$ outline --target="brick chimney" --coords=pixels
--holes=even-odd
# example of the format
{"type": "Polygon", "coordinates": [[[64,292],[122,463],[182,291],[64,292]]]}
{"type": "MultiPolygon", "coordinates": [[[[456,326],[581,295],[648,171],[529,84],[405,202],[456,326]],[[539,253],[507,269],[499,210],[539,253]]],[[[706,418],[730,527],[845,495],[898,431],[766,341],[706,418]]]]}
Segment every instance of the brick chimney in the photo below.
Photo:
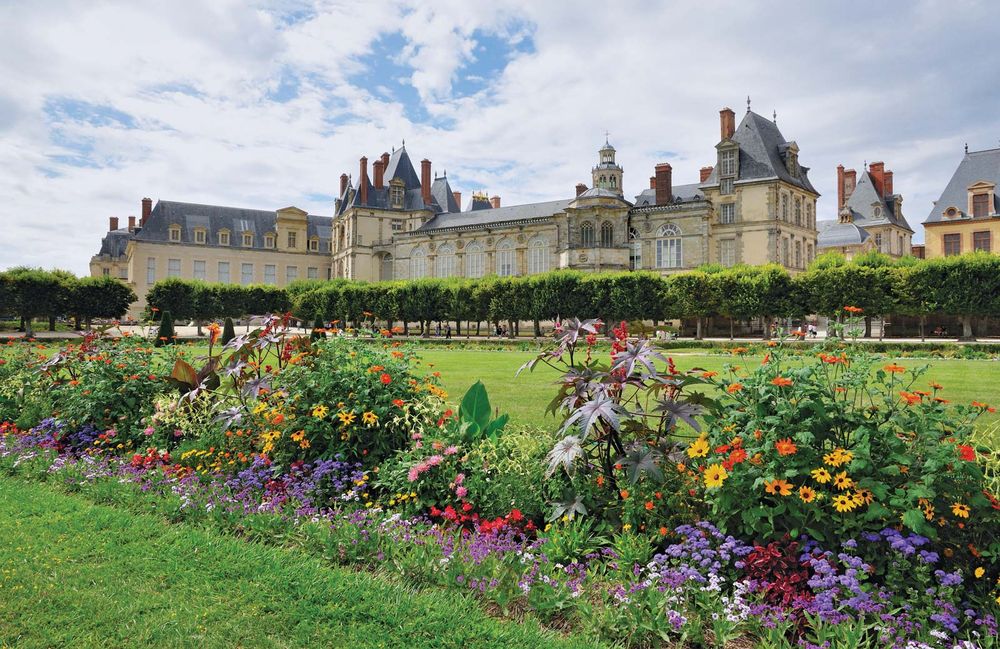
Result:
{"type": "Polygon", "coordinates": [[[425,158],[426,159],[421,160],[421,194],[423,202],[426,206],[430,206],[432,201],[431,196],[431,161],[425,158]]]}
{"type": "Polygon", "coordinates": [[[705,166],[700,169],[700,180],[699,182],[703,183],[707,181],[711,174],[714,169],[714,166],[705,166]]]}
{"type": "Polygon", "coordinates": [[[109,231],[116,231],[119,227],[119,217],[109,217],[109,231]]]}
{"type": "Polygon", "coordinates": [[[884,162],[874,162],[869,165],[869,173],[872,179],[876,192],[880,197],[884,195],[884,162]]]}
{"type": "Polygon", "coordinates": [[[383,165],[383,172],[387,171],[389,163],[390,158],[390,154],[388,152],[384,152],[381,156],[381,160],[383,165]]]}
{"type": "Polygon", "coordinates": [[[883,180],[884,196],[888,198],[893,195],[893,172],[888,170],[884,172],[883,180]]]}
{"type": "Polygon", "coordinates": [[[128,219],[128,231],[130,232],[134,232],[136,227],[136,217],[134,216],[129,216],[128,219]]]}
{"type": "Polygon", "coordinates": [[[837,187],[838,213],[843,208],[845,203],[844,180],[845,180],[844,173],[844,166],[841,164],[837,166],[837,187]]]}
{"type": "Polygon", "coordinates": [[[152,207],[152,200],[148,197],[142,199],[141,204],[141,213],[140,226],[144,226],[146,222],[149,218],[151,213],[152,207]]]}
{"type": "Polygon", "coordinates": [[[490,197],[490,201],[492,208],[496,209],[501,207],[501,200],[500,196],[496,196],[490,197]]]}
{"type": "Polygon", "coordinates": [[[376,159],[373,164],[374,172],[374,189],[383,189],[384,173],[384,166],[381,159],[376,159]]]}
{"type": "Polygon", "coordinates": [[[454,200],[458,207],[460,212],[462,208],[462,196],[461,192],[457,191],[453,191],[453,196],[454,200]]]}
{"type": "Polygon", "coordinates": [[[733,110],[727,107],[720,111],[720,129],[721,141],[730,140],[733,136],[735,132],[735,114],[733,110]]]}
{"type": "Polygon", "coordinates": [[[367,166],[368,160],[366,156],[361,156],[359,163],[359,181],[360,203],[362,205],[368,205],[368,177],[367,166]]]}
{"type": "Polygon", "coordinates": [[[338,196],[344,196],[345,192],[347,188],[349,179],[347,173],[342,173],[340,177],[340,190],[338,196]]]}
{"type": "Polygon", "coordinates": [[[655,176],[651,176],[649,180],[650,182],[649,188],[651,189],[655,189],[656,185],[656,178],[655,176]]]}
{"type": "Polygon", "coordinates": [[[588,189],[586,185],[582,183],[577,183],[575,188],[576,192],[576,196],[580,196],[582,194],[588,190],[586,189],[588,189]]]}
{"type": "Polygon", "coordinates": [[[673,203],[672,182],[672,166],[668,163],[663,163],[655,165],[655,205],[667,205],[673,203]]]}
{"type": "Polygon", "coordinates": [[[856,186],[856,170],[852,169],[848,169],[844,171],[844,205],[849,200],[856,186]]]}

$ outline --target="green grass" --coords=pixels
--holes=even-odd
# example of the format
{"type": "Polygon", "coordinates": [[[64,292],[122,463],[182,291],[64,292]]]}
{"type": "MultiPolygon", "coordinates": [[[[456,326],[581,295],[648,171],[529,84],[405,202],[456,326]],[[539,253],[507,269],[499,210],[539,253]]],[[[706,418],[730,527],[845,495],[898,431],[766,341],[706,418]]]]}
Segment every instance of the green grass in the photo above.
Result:
{"type": "Polygon", "coordinates": [[[441,591],[415,592],[387,578],[331,567],[301,552],[255,544],[181,524],[169,524],[155,516],[130,512],[88,502],[83,496],[64,494],[47,485],[0,477],[0,647],[34,648],[39,647],[303,647],[396,648],[589,647],[596,646],[580,639],[556,637],[532,623],[517,624],[487,617],[471,598],[441,591]]]}

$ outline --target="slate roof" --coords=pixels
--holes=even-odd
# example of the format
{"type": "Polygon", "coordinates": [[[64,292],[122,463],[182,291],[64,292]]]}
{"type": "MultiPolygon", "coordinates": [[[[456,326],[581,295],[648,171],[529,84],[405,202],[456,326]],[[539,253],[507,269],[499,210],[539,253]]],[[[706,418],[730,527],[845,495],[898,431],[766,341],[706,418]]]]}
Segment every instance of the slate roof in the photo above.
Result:
{"type": "MultiPolygon", "coordinates": [[[[968,187],[981,180],[1000,185],[1000,148],[966,153],[948,184],[923,223],[934,223],[944,221],[943,212],[950,207],[955,207],[963,218],[973,218],[965,212],[968,208],[968,187]]],[[[1000,194],[995,194],[993,210],[994,214],[1000,213],[1000,194]]]]}
{"type": "Polygon", "coordinates": [[[474,211],[488,209],[492,209],[492,205],[488,198],[485,195],[473,194],[472,198],[469,203],[466,211],[474,211]]]}
{"type": "MultiPolygon", "coordinates": [[[[674,197],[674,204],[686,203],[704,200],[704,194],[701,190],[701,185],[697,183],[693,184],[672,186],[674,197]]],[[[640,194],[636,196],[635,207],[646,207],[655,205],[655,189],[648,188],[643,190],[640,194]]]]}
{"type": "Polygon", "coordinates": [[[110,231],[102,238],[101,247],[97,256],[108,256],[112,258],[119,258],[125,256],[126,248],[128,243],[131,238],[131,234],[127,228],[120,228],[114,231],[110,231]]]}
{"type": "Polygon", "coordinates": [[[896,203],[892,196],[884,198],[878,194],[873,181],[868,171],[864,171],[859,179],[855,188],[846,202],[846,208],[851,210],[854,222],[862,227],[881,225],[896,225],[913,232],[901,212],[896,215],[896,203]],[[876,207],[880,208],[881,215],[876,216],[874,212],[876,207]]]}
{"type": "Polygon", "coordinates": [[[425,232],[449,228],[474,227],[482,227],[491,225],[549,217],[565,210],[572,203],[572,199],[551,201],[478,210],[456,213],[440,213],[434,216],[414,232],[425,232]]]}
{"type": "MultiPolygon", "coordinates": [[[[734,133],[733,141],[739,144],[739,175],[736,182],[776,178],[819,195],[807,177],[809,168],[799,164],[799,176],[792,176],[787,169],[782,155],[792,143],[785,140],[778,128],[772,121],[752,111],[748,111],[734,133]]],[[[719,185],[718,165],[716,165],[703,187],[719,185]]]]}
{"type": "Polygon", "coordinates": [[[871,236],[864,228],[854,223],[842,223],[832,220],[817,221],[818,237],[817,235],[817,248],[838,247],[856,245],[864,242],[871,236]]]}
{"type": "MultiPolygon", "coordinates": [[[[367,202],[364,206],[387,210],[393,209],[390,204],[390,180],[402,179],[405,192],[402,211],[411,211],[429,209],[435,212],[458,212],[459,208],[454,199],[452,191],[445,176],[434,179],[431,188],[432,204],[424,205],[419,177],[404,146],[393,151],[384,174],[384,187],[376,190],[370,176],[367,180],[367,202]]],[[[352,206],[362,206],[360,188],[361,178],[353,187],[348,185],[343,195],[339,197],[339,201],[335,216],[343,213],[352,206]]]]}
{"type": "Polygon", "coordinates": [[[628,203],[620,194],[609,189],[594,187],[584,192],[575,198],[577,199],[590,198],[611,198],[628,203]]]}
{"type": "MultiPolygon", "coordinates": [[[[265,249],[263,233],[276,232],[276,211],[259,210],[159,200],[154,206],[145,224],[133,237],[137,241],[169,242],[169,226],[176,224],[181,226],[181,243],[194,244],[194,228],[203,227],[207,230],[207,238],[205,246],[218,247],[218,232],[227,228],[231,234],[229,247],[242,248],[241,233],[247,231],[255,233],[253,249],[265,249]]],[[[320,251],[327,250],[321,242],[331,240],[332,217],[309,214],[307,218],[307,240],[317,236],[321,239],[320,251]]]]}

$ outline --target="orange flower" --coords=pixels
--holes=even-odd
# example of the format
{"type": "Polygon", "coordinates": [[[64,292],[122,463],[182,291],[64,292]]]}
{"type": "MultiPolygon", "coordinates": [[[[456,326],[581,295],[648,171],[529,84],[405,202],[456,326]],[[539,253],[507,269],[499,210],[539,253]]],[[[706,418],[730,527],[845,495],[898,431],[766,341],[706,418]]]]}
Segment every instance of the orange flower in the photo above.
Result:
{"type": "Polygon", "coordinates": [[[707,379],[712,378],[718,375],[718,372],[712,371],[706,371],[702,372],[701,377],[707,379]]]}
{"type": "Polygon", "coordinates": [[[392,379],[390,375],[386,373],[382,373],[380,379],[382,384],[387,385],[391,383],[392,379]]]}
{"type": "Polygon", "coordinates": [[[790,438],[786,438],[775,442],[775,447],[780,456],[792,455],[797,452],[797,446],[792,442],[790,438]]]}
{"type": "Polygon", "coordinates": [[[958,448],[959,453],[959,457],[964,461],[972,462],[976,460],[976,455],[975,450],[973,447],[966,445],[959,445],[958,448]]]}
{"type": "Polygon", "coordinates": [[[748,349],[749,348],[743,347],[736,347],[731,350],[731,354],[737,355],[747,353],[748,349]]]}
{"type": "Polygon", "coordinates": [[[792,484],[782,479],[776,479],[769,482],[765,481],[764,485],[765,489],[768,494],[785,496],[789,496],[792,492],[793,487],[792,484]]]}
{"type": "Polygon", "coordinates": [[[906,368],[893,363],[883,367],[883,369],[887,372],[895,374],[896,373],[904,373],[906,370],[906,368]]]}
{"type": "Polygon", "coordinates": [[[787,387],[793,385],[793,380],[783,377],[777,377],[772,379],[771,383],[776,386],[783,387],[787,387]]]}
{"type": "Polygon", "coordinates": [[[604,478],[602,475],[598,475],[596,479],[596,484],[600,487],[602,487],[604,483],[604,478]]]}
{"type": "Polygon", "coordinates": [[[620,497],[623,499],[628,499],[629,495],[629,491],[625,489],[621,489],[623,490],[620,490],[620,497]]]}
{"type": "Polygon", "coordinates": [[[906,401],[908,405],[914,405],[921,402],[922,398],[919,394],[902,391],[898,394],[906,401]]]}
{"type": "Polygon", "coordinates": [[[733,394],[743,389],[743,385],[737,382],[729,385],[726,390],[729,394],[733,394]]]}
{"type": "Polygon", "coordinates": [[[943,389],[943,386],[935,382],[933,382],[929,383],[929,385],[932,389],[937,390],[943,389]]]}
{"type": "Polygon", "coordinates": [[[665,527],[660,526],[659,530],[659,534],[662,536],[666,536],[667,532],[668,534],[668,529],[665,527]]]}
{"type": "Polygon", "coordinates": [[[647,501],[644,506],[646,510],[650,511],[654,509],[655,505],[652,501],[647,501]]]}
{"type": "Polygon", "coordinates": [[[863,309],[859,307],[853,306],[845,306],[844,309],[846,311],[853,314],[858,314],[863,312],[863,309]]]}

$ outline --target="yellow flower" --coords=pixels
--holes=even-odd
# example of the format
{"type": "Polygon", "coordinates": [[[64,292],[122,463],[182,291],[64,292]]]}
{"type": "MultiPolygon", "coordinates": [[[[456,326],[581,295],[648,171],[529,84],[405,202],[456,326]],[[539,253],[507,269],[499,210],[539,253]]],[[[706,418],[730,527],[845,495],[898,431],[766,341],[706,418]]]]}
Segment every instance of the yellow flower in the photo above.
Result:
{"type": "Polygon", "coordinates": [[[816,498],[816,492],[811,488],[807,486],[802,486],[799,490],[798,494],[801,500],[806,503],[812,503],[816,498]]]}
{"type": "Polygon", "coordinates": [[[827,469],[821,467],[816,469],[811,472],[812,477],[820,484],[826,484],[833,478],[827,469]]]}
{"type": "Polygon", "coordinates": [[[847,451],[841,448],[836,448],[834,451],[824,456],[824,462],[830,466],[837,467],[850,462],[853,458],[853,454],[851,451],[847,451]]]}
{"type": "Polygon", "coordinates": [[[838,495],[833,497],[833,505],[837,512],[843,513],[852,511],[857,505],[851,496],[845,495],[838,495]]]}
{"type": "Polygon", "coordinates": [[[261,414],[267,408],[267,404],[261,400],[252,410],[252,414],[257,415],[261,414]]]}
{"type": "Polygon", "coordinates": [[[622,528],[625,532],[629,531],[632,527],[633,526],[629,523],[625,523],[622,528]]]}
{"type": "Polygon", "coordinates": [[[329,408],[325,405],[318,405],[313,408],[311,415],[315,418],[321,419],[325,418],[329,411],[329,408]]]}
{"type": "Polygon", "coordinates": [[[833,478],[833,484],[837,489],[842,491],[851,488],[854,484],[853,480],[847,475],[846,471],[842,471],[833,478]]]}
{"type": "Polygon", "coordinates": [[[975,569],[974,574],[977,579],[979,579],[983,577],[985,573],[985,568],[981,566],[975,569]]]}
{"type": "Polygon", "coordinates": [[[967,505],[960,503],[954,503],[952,506],[952,512],[956,517],[968,519],[970,514],[970,509],[967,505]]]}
{"type": "Polygon", "coordinates": [[[715,488],[720,487],[729,476],[729,475],[725,468],[720,463],[715,463],[706,468],[704,475],[705,486],[708,488],[715,488]]]}
{"type": "Polygon", "coordinates": [[[687,454],[692,458],[703,457],[707,456],[710,450],[710,446],[706,435],[702,434],[691,444],[687,450],[687,454]]]}
{"type": "Polygon", "coordinates": [[[366,411],[362,416],[362,420],[365,425],[374,425],[378,421],[378,417],[375,413],[370,411],[366,411]]]}
{"type": "Polygon", "coordinates": [[[356,417],[355,413],[351,412],[346,412],[342,411],[337,414],[337,416],[344,427],[349,426],[354,423],[356,417]]]}

